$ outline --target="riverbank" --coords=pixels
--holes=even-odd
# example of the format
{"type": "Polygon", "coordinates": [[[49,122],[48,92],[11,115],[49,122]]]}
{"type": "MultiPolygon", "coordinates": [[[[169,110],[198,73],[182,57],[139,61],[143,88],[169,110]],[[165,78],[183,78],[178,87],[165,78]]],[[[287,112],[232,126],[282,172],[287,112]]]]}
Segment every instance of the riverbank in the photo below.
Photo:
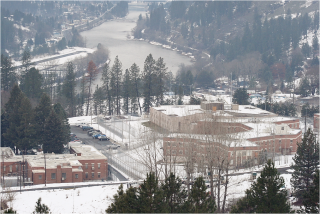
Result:
{"type": "Polygon", "coordinates": [[[149,41],[140,41],[132,38],[132,30],[135,26],[140,14],[146,14],[145,4],[129,3],[129,13],[125,17],[106,21],[99,26],[86,31],[81,32],[80,35],[84,38],[86,38],[86,47],[96,47],[98,43],[100,43],[109,50],[109,56],[112,65],[115,58],[117,56],[121,63],[124,70],[130,68],[134,62],[143,70],[145,59],[151,53],[154,59],[162,57],[168,68],[168,72],[171,72],[175,75],[181,64],[190,65],[192,64],[191,58],[187,55],[182,55],[182,52],[189,53],[185,51],[177,52],[174,48],[170,48],[165,46],[155,45],[149,41]]]}

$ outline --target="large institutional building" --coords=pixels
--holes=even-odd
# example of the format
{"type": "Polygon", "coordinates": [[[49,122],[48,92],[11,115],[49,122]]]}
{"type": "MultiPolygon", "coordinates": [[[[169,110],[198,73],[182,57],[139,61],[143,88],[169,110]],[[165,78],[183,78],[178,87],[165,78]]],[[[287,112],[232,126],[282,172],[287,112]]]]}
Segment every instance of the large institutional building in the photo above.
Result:
{"type": "Polygon", "coordinates": [[[22,176],[23,181],[34,185],[39,184],[80,182],[92,180],[106,180],[108,175],[108,167],[107,158],[95,148],[93,146],[85,145],[70,146],[70,154],[53,154],[53,153],[33,155],[15,155],[13,151],[8,147],[1,147],[1,154],[2,158],[1,163],[1,175],[18,176],[22,176]]]}
{"type": "Polygon", "coordinates": [[[230,166],[235,167],[242,167],[249,163],[257,165],[259,157],[262,153],[266,156],[295,153],[297,149],[297,142],[300,142],[302,138],[302,133],[299,127],[299,118],[281,117],[273,113],[248,105],[231,105],[227,106],[222,103],[211,102],[206,102],[199,105],[189,105],[169,106],[153,107],[150,111],[150,121],[163,128],[169,131],[171,134],[163,138],[163,152],[165,157],[176,162],[184,162],[186,157],[191,155],[196,160],[206,162],[213,156],[217,156],[224,152],[228,157],[230,166]]]}

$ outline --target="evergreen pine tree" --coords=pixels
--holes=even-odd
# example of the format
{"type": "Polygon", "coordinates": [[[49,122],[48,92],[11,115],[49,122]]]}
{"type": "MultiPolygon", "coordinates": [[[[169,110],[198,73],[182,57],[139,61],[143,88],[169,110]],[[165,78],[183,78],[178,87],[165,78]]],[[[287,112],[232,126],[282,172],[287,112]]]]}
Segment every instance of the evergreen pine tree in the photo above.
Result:
{"type": "Polygon", "coordinates": [[[292,174],[291,183],[293,187],[295,197],[299,199],[303,202],[306,200],[310,200],[310,193],[309,195],[310,190],[316,186],[313,182],[313,177],[316,171],[319,164],[319,145],[316,141],[316,138],[310,128],[305,132],[303,137],[302,142],[298,143],[297,151],[293,159],[294,163],[291,167],[294,171],[292,174]]]}
{"type": "Polygon", "coordinates": [[[57,103],[53,105],[53,109],[59,118],[60,118],[63,129],[63,132],[58,134],[60,134],[68,143],[70,140],[70,123],[69,125],[67,114],[60,103],[57,103]]]}
{"type": "Polygon", "coordinates": [[[105,113],[104,112],[104,101],[105,97],[103,88],[98,86],[99,85],[97,85],[96,89],[93,95],[94,106],[94,110],[96,115],[101,114],[105,113]]]}
{"type": "Polygon", "coordinates": [[[140,81],[140,70],[138,66],[134,63],[130,68],[129,71],[130,69],[131,88],[132,87],[130,91],[131,91],[130,96],[132,111],[135,115],[136,112],[137,114],[138,106],[140,110],[140,113],[142,113],[141,110],[140,101],[139,99],[140,95],[139,91],[140,81]]]}
{"type": "Polygon", "coordinates": [[[122,183],[119,187],[119,188],[116,195],[114,195],[114,202],[106,209],[106,213],[140,213],[141,211],[139,206],[137,193],[137,189],[133,187],[128,188],[125,193],[123,190],[123,186],[122,183]]]}
{"type": "Polygon", "coordinates": [[[103,67],[102,76],[103,84],[103,88],[106,94],[107,104],[108,111],[107,111],[109,115],[112,115],[113,113],[113,100],[111,84],[111,72],[108,64],[106,62],[103,67]]]}
{"type": "Polygon", "coordinates": [[[11,142],[15,147],[21,151],[26,151],[34,146],[34,139],[35,131],[33,123],[33,112],[31,104],[28,98],[21,94],[20,101],[16,102],[7,118],[8,123],[8,127],[3,135],[7,142],[11,142]]]}
{"type": "Polygon", "coordinates": [[[127,68],[124,75],[123,84],[123,89],[122,93],[123,101],[123,111],[126,115],[127,114],[129,113],[130,97],[131,84],[130,73],[128,69],[127,68]]]}
{"type": "Polygon", "coordinates": [[[111,87],[113,95],[115,98],[115,111],[117,115],[119,115],[121,114],[120,109],[121,111],[121,99],[122,73],[122,64],[118,58],[118,56],[116,56],[114,63],[111,70],[111,87]]]}
{"type": "Polygon", "coordinates": [[[24,67],[23,74],[27,73],[28,70],[32,63],[31,62],[31,55],[29,50],[25,50],[23,53],[22,58],[22,66],[24,67]]]}
{"type": "Polygon", "coordinates": [[[3,89],[5,91],[9,91],[11,87],[13,87],[14,84],[16,80],[16,75],[14,71],[13,64],[11,58],[1,54],[1,89],[3,89]]]}
{"type": "Polygon", "coordinates": [[[143,107],[145,112],[148,113],[149,113],[151,107],[153,102],[153,97],[154,93],[153,89],[154,79],[155,61],[152,56],[152,54],[149,54],[146,59],[144,63],[144,70],[142,75],[143,83],[143,94],[144,100],[143,107]]]}
{"type": "Polygon", "coordinates": [[[14,211],[12,207],[8,208],[7,211],[6,209],[4,213],[16,213],[15,209],[14,211]]]}
{"type": "Polygon", "coordinates": [[[64,132],[65,128],[62,121],[61,120],[54,110],[52,109],[44,125],[44,130],[43,134],[45,138],[43,142],[43,151],[46,152],[62,153],[64,148],[63,145],[68,143],[68,139],[67,141],[65,134],[64,136],[65,130],[64,132]]]}
{"type": "Polygon", "coordinates": [[[40,100],[39,104],[35,107],[34,112],[35,112],[34,121],[35,127],[37,131],[36,136],[36,140],[38,144],[39,145],[40,145],[44,144],[48,137],[44,133],[45,129],[45,125],[52,109],[51,102],[49,97],[47,94],[43,93],[40,100]]]}
{"type": "Polygon", "coordinates": [[[43,214],[47,214],[50,213],[50,210],[48,206],[44,204],[41,203],[41,199],[42,200],[40,197],[36,203],[35,210],[33,213],[35,214],[39,214],[39,213],[43,214]]]}
{"type": "Polygon", "coordinates": [[[5,135],[5,134],[7,131],[9,127],[9,117],[8,119],[9,115],[6,113],[4,111],[1,115],[1,145],[4,147],[9,147],[14,148],[14,142],[12,142],[10,138],[6,138],[5,135]]]}
{"type": "Polygon", "coordinates": [[[76,116],[75,103],[75,97],[76,77],[74,71],[74,66],[72,62],[68,62],[67,65],[67,71],[65,79],[62,86],[62,93],[67,99],[68,104],[69,116],[72,117],[76,116]]]}
{"type": "Polygon", "coordinates": [[[99,71],[94,62],[92,60],[88,63],[88,67],[87,69],[88,73],[85,76],[85,83],[88,84],[87,87],[88,94],[87,95],[87,102],[86,115],[88,116],[90,106],[91,92],[91,88],[94,83],[95,80],[98,74],[98,70],[99,71]]]}
{"type": "Polygon", "coordinates": [[[248,100],[249,96],[246,89],[244,88],[241,88],[237,89],[234,93],[232,102],[235,103],[236,103],[240,105],[247,105],[249,104],[248,100]]]}
{"type": "Polygon", "coordinates": [[[31,67],[26,73],[21,81],[21,89],[25,94],[28,97],[34,99],[38,99],[41,97],[42,91],[42,84],[43,78],[39,71],[39,70],[34,67],[31,67]]]}
{"type": "Polygon", "coordinates": [[[302,204],[303,204],[303,208],[300,211],[304,213],[319,213],[319,169],[317,169],[315,174],[312,176],[314,176],[313,181],[313,188],[310,188],[309,193],[308,191],[305,195],[305,199],[302,204]]]}
{"type": "Polygon", "coordinates": [[[214,199],[210,196],[209,192],[206,191],[207,187],[202,177],[198,177],[193,185],[189,196],[189,200],[190,208],[189,212],[194,213],[204,213],[208,212],[213,213],[216,209],[216,205],[214,199]]]}
{"type": "Polygon", "coordinates": [[[279,176],[279,173],[275,167],[273,162],[269,159],[266,164],[257,180],[251,186],[251,188],[246,190],[246,196],[238,201],[236,205],[232,207],[231,212],[237,212],[241,213],[245,212],[268,213],[290,213],[290,205],[287,200],[287,191],[283,188],[285,183],[283,178],[279,176]]]}
{"type": "Polygon", "coordinates": [[[155,65],[155,75],[156,79],[155,81],[156,87],[155,91],[156,99],[156,106],[159,106],[163,104],[164,102],[165,82],[165,79],[167,74],[166,72],[167,68],[163,60],[164,59],[160,57],[157,61],[155,65]]]}
{"type": "Polygon", "coordinates": [[[138,190],[139,200],[139,206],[141,210],[141,212],[146,213],[163,212],[164,203],[163,200],[163,192],[159,186],[158,182],[158,178],[154,175],[156,174],[152,172],[148,174],[146,179],[143,183],[138,190]]]}
{"type": "Polygon", "coordinates": [[[187,204],[188,195],[186,190],[182,187],[182,183],[181,179],[177,178],[173,173],[170,173],[170,174],[165,180],[161,187],[161,188],[164,192],[165,202],[165,204],[163,208],[163,212],[176,213],[180,212],[181,213],[185,212],[185,213],[189,212],[187,204]]]}
{"type": "Polygon", "coordinates": [[[1,142],[3,146],[7,146],[13,148],[14,146],[14,142],[9,138],[11,137],[5,137],[5,133],[6,133],[10,126],[10,117],[12,117],[11,115],[16,113],[16,111],[14,109],[15,106],[20,106],[21,101],[24,96],[18,85],[15,85],[11,91],[10,93],[10,97],[8,101],[5,105],[4,111],[1,115],[1,133],[2,139],[1,137],[1,142]]]}

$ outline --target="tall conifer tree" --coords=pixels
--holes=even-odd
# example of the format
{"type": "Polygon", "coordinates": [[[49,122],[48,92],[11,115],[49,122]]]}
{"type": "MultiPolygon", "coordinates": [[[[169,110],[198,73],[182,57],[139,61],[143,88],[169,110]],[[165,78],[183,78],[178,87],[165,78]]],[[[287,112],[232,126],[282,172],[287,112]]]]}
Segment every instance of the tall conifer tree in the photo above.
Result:
{"type": "Polygon", "coordinates": [[[113,114],[113,102],[114,100],[112,95],[111,84],[111,71],[108,64],[106,62],[103,67],[102,75],[103,85],[103,89],[105,90],[107,102],[108,114],[111,115],[113,114]]]}
{"type": "Polygon", "coordinates": [[[75,91],[76,83],[75,79],[76,77],[74,71],[74,66],[72,62],[68,62],[67,65],[67,72],[62,88],[62,94],[67,98],[68,104],[69,116],[72,117],[76,116],[75,103],[75,91]]]}
{"type": "Polygon", "coordinates": [[[273,162],[269,159],[266,164],[261,174],[257,179],[251,186],[251,188],[246,190],[246,196],[238,201],[236,205],[232,207],[231,212],[234,213],[252,212],[261,213],[290,213],[290,205],[287,199],[287,191],[283,187],[285,183],[283,178],[279,174],[279,173],[275,167],[273,162]]]}
{"type": "Polygon", "coordinates": [[[143,83],[143,94],[144,100],[143,107],[145,112],[149,113],[151,107],[153,102],[153,97],[154,93],[153,88],[154,79],[155,61],[152,56],[152,54],[149,54],[146,59],[144,63],[144,70],[142,75],[143,83]]]}
{"type": "Polygon", "coordinates": [[[310,190],[314,188],[315,184],[313,182],[313,178],[319,164],[319,145],[316,141],[316,138],[310,128],[305,132],[303,137],[302,142],[298,143],[297,151],[294,157],[293,156],[294,163],[291,167],[294,171],[292,174],[291,183],[294,189],[294,196],[303,201],[308,200],[310,190]]]}
{"type": "Polygon", "coordinates": [[[140,79],[140,70],[138,66],[134,63],[130,68],[129,71],[130,69],[131,88],[132,86],[130,98],[131,100],[132,112],[135,114],[139,106],[140,112],[141,113],[140,99],[139,101],[140,93],[139,94],[140,79]]]}

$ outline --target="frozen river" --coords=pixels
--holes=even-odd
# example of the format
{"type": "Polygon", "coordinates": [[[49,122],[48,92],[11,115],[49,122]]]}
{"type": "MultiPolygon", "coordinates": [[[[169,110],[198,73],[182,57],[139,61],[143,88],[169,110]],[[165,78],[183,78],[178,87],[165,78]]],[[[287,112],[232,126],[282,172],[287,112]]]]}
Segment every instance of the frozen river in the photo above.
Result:
{"type": "Polygon", "coordinates": [[[129,3],[129,14],[125,18],[117,19],[103,23],[103,24],[88,31],[81,32],[81,34],[86,40],[86,44],[88,48],[96,47],[99,42],[109,49],[110,53],[111,65],[112,66],[114,58],[118,55],[119,59],[122,63],[123,71],[128,68],[134,63],[135,63],[139,66],[141,71],[143,70],[143,65],[147,55],[152,54],[154,59],[163,58],[168,68],[167,72],[171,71],[174,75],[176,73],[181,63],[187,65],[191,64],[190,58],[168,49],[165,49],[160,46],[153,45],[145,41],[140,41],[128,39],[128,35],[131,35],[131,30],[135,27],[139,14],[145,15],[146,11],[145,8],[145,4],[139,3],[129,3]]]}

